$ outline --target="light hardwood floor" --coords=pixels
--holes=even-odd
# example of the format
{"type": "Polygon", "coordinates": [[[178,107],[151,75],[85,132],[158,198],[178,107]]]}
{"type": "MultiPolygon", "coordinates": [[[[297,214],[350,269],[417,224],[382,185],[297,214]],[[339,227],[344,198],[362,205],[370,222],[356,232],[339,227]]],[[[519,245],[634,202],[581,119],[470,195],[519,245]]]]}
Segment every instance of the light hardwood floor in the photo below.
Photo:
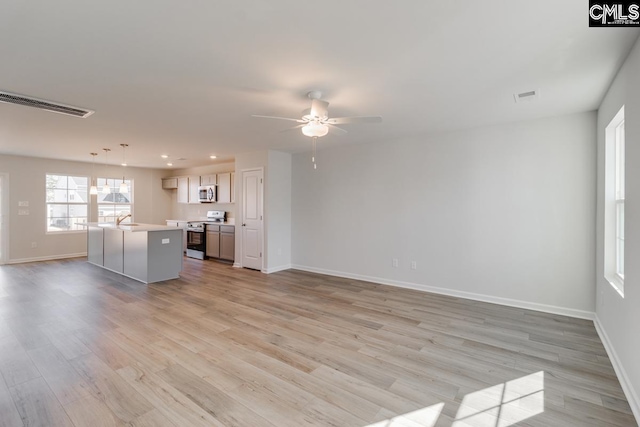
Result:
{"type": "Polygon", "coordinates": [[[215,262],[186,259],[182,279],[147,286],[89,265],[83,259],[0,266],[0,426],[176,426],[406,426],[632,426],[637,425],[592,322],[583,320],[291,270],[268,275],[215,262]]]}

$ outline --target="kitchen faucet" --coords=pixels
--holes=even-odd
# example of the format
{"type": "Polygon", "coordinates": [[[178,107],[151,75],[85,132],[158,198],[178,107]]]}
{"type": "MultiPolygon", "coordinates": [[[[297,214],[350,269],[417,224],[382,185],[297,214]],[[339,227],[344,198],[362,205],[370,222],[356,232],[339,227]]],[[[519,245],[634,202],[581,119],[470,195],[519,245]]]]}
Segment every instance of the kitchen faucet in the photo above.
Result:
{"type": "Polygon", "coordinates": [[[119,226],[121,222],[125,220],[126,218],[131,217],[131,214],[127,214],[123,216],[119,216],[116,221],[116,225],[119,226]]]}

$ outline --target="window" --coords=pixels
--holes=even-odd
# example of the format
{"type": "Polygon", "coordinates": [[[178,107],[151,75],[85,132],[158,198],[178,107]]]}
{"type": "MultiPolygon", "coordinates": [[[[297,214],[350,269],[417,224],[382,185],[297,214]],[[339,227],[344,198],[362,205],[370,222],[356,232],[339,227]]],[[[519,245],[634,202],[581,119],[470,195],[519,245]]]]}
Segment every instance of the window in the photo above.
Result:
{"type": "Polygon", "coordinates": [[[607,127],[605,132],[605,277],[620,294],[624,297],[624,255],[625,193],[625,131],[624,108],[623,106],[607,127]]]}
{"type": "MultiPolygon", "coordinates": [[[[120,193],[119,191],[122,180],[110,178],[98,178],[97,185],[99,193],[97,197],[98,205],[98,222],[115,222],[117,218],[129,214],[133,214],[132,209],[133,182],[129,180],[124,181],[128,188],[128,193],[120,193]],[[106,183],[110,189],[110,193],[106,194],[101,191],[106,183]]],[[[123,223],[133,222],[131,216],[123,221],[123,223]]]]}
{"type": "Polygon", "coordinates": [[[87,222],[88,212],[88,178],[62,175],[46,174],[46,181],[47,232],[62,232],[69,231],[84,230],[84,227],[77,224],[87,222]]]}

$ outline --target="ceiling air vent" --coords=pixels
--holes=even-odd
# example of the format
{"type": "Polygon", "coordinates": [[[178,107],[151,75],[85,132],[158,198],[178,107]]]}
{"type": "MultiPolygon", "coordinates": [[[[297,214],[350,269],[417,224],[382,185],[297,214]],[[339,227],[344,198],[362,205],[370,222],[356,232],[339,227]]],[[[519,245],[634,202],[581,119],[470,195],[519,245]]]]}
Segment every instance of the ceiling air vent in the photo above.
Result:
{"type": "Polygon", "coordinates": [[[540,95],[539,90],[534,90],[530,91],[514,94],[514,99],[516,103],[526,102],[530,102],[538,99],[540,95]]]}
{"type": "Polygon", "coordinates": [[[20,105],[32,107],[48,111],[69,115],[76,117],[86,118],[87,117],[94,113],[94,111],[56,103],[39,99],[6,92],[0,91],[0,102],[20,105]]]}

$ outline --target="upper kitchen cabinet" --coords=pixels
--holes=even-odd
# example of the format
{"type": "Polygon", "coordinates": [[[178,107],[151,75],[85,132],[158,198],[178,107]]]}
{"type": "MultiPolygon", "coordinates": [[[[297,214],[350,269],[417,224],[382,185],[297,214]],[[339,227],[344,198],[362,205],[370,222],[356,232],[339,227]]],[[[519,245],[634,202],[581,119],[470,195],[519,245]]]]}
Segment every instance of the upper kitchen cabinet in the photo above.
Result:
{"type": "Polygon", "coordinates": [[[200,202],[199,196],[200,176],[188,176],[189,186],[189,198],[188,203],[195,204],[199,204],[200,202]]]}
{"type": "Polygon", "coordinates": [[[217,183],[217,175],[215,174],[212,174],[208,175],[204,175],[200,177],[201,185],[205,186],[206,185],[216,185],[217,183]]]}
{"type": "Polygon", "coordinates": [[[223,173],[213,174],[198,176],[195,175],[191,176],[171,177],[162,179],[162,188],[167,189],[177,189],[176,203],[188,204],[200,204],[199,189],[200,186],[206,186],[215,185],[217,196],[215,203],[235,203],[235,172],[225,172],[223,173]]]}
{"type": "Polygon", "coordinates": [[[231,203],[235,203],[235,172],[231,172],[231,203]]]}
{"type": "Polygon", "coordinates": [[[172,177],[174,178],[163,178],[162,181],[162,188],[165,189],[177,189],[178,187],[178,178],[172,177]]]}
{"type": "Polygon", "coordinates": [[[190,176],[188,177],[179,177],[175,178],[177,181],[177,195],[176,199],[177,203],[188,203],[192,204],[199,203],[199,195],[198,188],[200,185],[200,176],[190,176]]]}
{"type": "Polygon", "coordinates": [[[177,195],[176,199],[177,203],[189,203],[189,177],[177,177],[177,195]]]}
{"type": "Polygon", "coordinates": [[[217,176],[217,203],[231,203],[232,199],[231,197],[232,193],[231,188],[231,173],[218,173],[217,176]]]}

